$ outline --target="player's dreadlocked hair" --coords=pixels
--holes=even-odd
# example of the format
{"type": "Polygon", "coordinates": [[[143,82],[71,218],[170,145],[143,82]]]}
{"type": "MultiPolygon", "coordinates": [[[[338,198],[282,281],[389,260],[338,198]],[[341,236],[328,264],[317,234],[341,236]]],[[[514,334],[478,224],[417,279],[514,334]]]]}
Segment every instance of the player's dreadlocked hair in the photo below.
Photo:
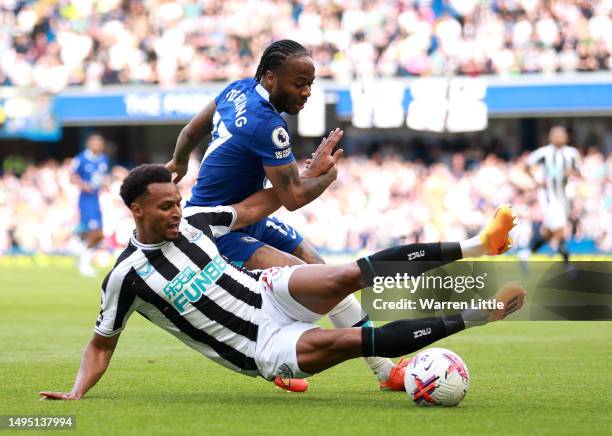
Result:
{"type": "Polygon", "coordinates": [[[259,83],[267,70],[275,71],[287,61],[287,59],[293,56],[305,55],[309,56],[309,52],[300,44],[292,40],[285,39],[274,42],[266,48],[262,56],[256,72],[255,78],[259,83]]]}

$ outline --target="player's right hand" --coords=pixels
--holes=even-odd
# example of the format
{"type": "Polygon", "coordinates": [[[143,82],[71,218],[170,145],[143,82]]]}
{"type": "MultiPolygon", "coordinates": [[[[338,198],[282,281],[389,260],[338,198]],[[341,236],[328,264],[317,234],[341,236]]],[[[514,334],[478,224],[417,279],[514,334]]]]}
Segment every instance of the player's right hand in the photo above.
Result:
{"type": "Polygon", "coordinates": [[[173,158],[165,165],[172,173],[172,179],[175,184],[178,184],[186,174],[188,169],[188,162],[184,163],[177,163],[173,158]]]}
{"type": "Polygon", "coordinates": [[[90,193],[94,192],[94,190],[92,186],[88,183],[84,182],[81,185],[81,189],[83,192],[90,193]]]}

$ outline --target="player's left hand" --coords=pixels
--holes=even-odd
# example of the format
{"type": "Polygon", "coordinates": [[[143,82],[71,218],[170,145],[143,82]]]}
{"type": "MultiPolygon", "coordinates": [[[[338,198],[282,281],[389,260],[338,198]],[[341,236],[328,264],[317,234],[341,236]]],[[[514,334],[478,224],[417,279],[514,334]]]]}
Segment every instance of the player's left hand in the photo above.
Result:
{"type": "Polygon", "coordinates": [[[332,151],[342,138],[344,132],[340,129],[336,127],[328,136],[323,138],[320,144],[312,155],[312,159],[308,159],[306,162],[306,170],[301,175],[302,177],[307,178],[317,177],[330,171],[342,156],[344,150],[338,149],[332,156],[332,151]]]}
{"type": "MultiPolygon", "coordinates": [[[[338,149],[332,156],[335,165],[343,155],[343,149],[338,149]]],[[[312,159],[306,159],[305,164],[306,162],[306,169],[307,167],[308,169],[312,162],[312,159]]],[[[330,170],[336,166],[334,165],[335,166],[330,167],[330,170]]],[[[313,155],[314,157],[314,152],[313,155]]]]}
{"type": "Polygon", "coordinates": [[[43,392],[38,392],[41,396],[40,400],[78,400],[82,398],[71,392],[67,393],[61,392],[41,391],[43,392]]]}

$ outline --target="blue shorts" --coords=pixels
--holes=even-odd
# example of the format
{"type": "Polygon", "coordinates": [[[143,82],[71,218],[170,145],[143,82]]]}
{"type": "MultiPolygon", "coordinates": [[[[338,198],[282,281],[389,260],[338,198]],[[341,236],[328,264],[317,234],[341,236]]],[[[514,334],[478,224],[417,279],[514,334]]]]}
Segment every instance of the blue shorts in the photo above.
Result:
{"type": "Polygon", "coordinates": [[[102,230],[102,217],[99,202],[97,196],[81,196],[79,200],[80,221],[79,226],[79,231],[86,233],[90,231],[98,230],[102,230]]]}
{"type": "Polygon", "coordinates": [[[217,239],[217,245],[221,254],[226,257],[232,262],[240,266],[251,257],[256,250],[264,245],[269,245],[281,251],[288,253],[292,253],[299,245],[302,242],[303,238],[294,228],[284,223],[273,217],[268,217],[254,224],[229,233],[217,239]]]}

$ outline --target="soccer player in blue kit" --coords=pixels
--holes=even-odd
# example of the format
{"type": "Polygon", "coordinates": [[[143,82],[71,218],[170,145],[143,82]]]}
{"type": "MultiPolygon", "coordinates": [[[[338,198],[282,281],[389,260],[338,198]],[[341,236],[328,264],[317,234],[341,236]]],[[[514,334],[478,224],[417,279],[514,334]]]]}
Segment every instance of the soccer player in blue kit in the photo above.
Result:
{"type": "Polygon", "coordinates": [[[80,222],[77,230],[84,237],[84,244],[79,255],[78,266],[79,272],[85,276],[94,276],[95,272],[91,263],[92,249],[103,240],[102,219],[99,201],[99,191],[109,168],[108,157],[104,154],[105,140],[100,134],[94,133],[87,138],[85,149],[74,158],[71,181],[80,188],[79,204],[80,222]]]}
{"type": "MultiPolygon", "coordinates": [[[[214,206],[238,203],[264,187],[266,179],[270,181],[279,200],[289,210],[296,210],[317,198],[334,181],[326,173],[328,168],[326,159],[314,159],[301,174],[293,156],[287,124],[280,113],[297,114],[307,102],[315,76],[315,67],[307,50],[297,42],[289,40],[279,40],[267,47],[262,56],[255,77],[235,81],[229,85],[182,129],[177,141],[172,160],[166,165],[175,175],[174,181],[179,182],[186,173],[190,153],[210,132],[211,138],[201,164],[198,179],[186,206],[214,206]]],[[[325,262],[315,248],[302,237],[295,229],[273,217],[267,217],[257,223],[227,234],[216,240],[220,253],[236,264],[251,270],[303,264],[321,264],[325,262]]],[[[394,365],[388,358],[366,357],[366,362],[376,376],[382,389],[404,390],[403,376],[406,360],[394,365]]],[[[371,323],[354,296],[350,294],[328,314],[332,323],[337,328],[359,327],[371,323]]],[[[306,380],[277,378],[273,381],[277,386],[290,391],[305,391],[308,386],[306,380]]],[[[343,132],[336,128],[321,143],[317,151],[335,146],[340,140],[343,132]]],[[[337,159],[341,150],[332,157],[337,159]]]]}

